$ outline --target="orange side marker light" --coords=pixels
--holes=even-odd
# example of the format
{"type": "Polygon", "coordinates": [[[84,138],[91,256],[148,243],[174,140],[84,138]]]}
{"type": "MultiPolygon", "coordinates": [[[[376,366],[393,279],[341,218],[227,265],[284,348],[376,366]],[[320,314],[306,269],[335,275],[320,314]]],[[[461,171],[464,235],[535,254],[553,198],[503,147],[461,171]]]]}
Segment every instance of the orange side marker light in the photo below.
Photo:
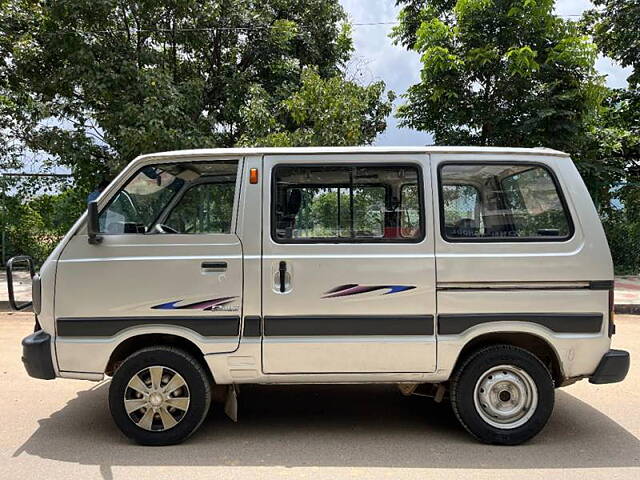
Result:
{"type": "Polygon", "coordinates": [[[251,168],[250,171],[250,184],[257,184],[258,182],[258,169],[256,168],[251,168]]]}

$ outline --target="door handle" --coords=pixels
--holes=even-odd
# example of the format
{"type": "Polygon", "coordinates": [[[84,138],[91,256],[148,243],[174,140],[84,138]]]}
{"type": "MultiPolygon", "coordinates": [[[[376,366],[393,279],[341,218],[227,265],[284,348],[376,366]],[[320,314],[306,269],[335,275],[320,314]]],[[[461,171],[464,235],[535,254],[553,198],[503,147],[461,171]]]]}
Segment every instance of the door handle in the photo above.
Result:
{"type": "Polygon", "coordinates": [[[226,271],[227,267],[227,262],[221,261],[223,262],[202,262],[201,264],[201,268],[203,271],[210,272],[221,272],[226,271]]]}
{"type": "Polygon", "coordinates": [[[287,268],[286,267],[286,262],[284,261],[280,261],[279,266],[279,271],[280,293],[284,293],[285,292],[286,272],[287,268]]]}

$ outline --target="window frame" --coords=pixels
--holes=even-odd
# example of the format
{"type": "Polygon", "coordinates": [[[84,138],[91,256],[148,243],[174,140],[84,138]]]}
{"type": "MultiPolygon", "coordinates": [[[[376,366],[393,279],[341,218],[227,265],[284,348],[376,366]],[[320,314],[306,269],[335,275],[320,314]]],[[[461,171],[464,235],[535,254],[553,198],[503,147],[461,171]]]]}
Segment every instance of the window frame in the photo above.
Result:
{"type": "MultiPolygon", "coordinates": [[[[420,163],[410,161],[404,162],[344,162],[337,162],[289,163],[283,162],[275,164],[271,169],[270,210],[270,232],[271,240],[277,244],[386,244],[409,243],[422,243],[426,237],[426,207],[424,197],[425,191],[423,171],[420,163]],[[386,167],[397,168],[408,167],[415,168],[417,173],[417,184],[419,188],[420,225],[421,235],[414,238],[395,238],[373,237],[361,238],[337,237],[317,238],[279,239],[276,234],[277,219],[276,214],[277,182],[278,170],[285,168],[304,168],[329,167],[341,168],[386,167]]],[[[354,184],[353,187],[362,186],[354,184]]]]}
{"type": "Polygon", "coordinates": [[[439,227],[441,239],[448,243],[561,243],[571,241],[575,235],[575,225],[572,213],[566,201],[565,195],[555,171],[546,164],[542,162],[514,160],[489,160],[461,161],[451,160],[440,162],[437,168],[439,227]],[[446,233],[444,212],[442,170],[448,166],[466,166],[468,165],[509,165],[528,166],[532,168],[540,167],[548,173],[552,181],[566,217],[569,230],[568,234],[564,236],[514,237],[448,237],[446,233]]]}
{"type": "MultiPolygon", "coordinates": [[[[163,165],[171,165],[185,163],[197,163],[236,162],[236,178],[235,182],[228,182],[235,184],[233,207],[230,234],[234,234],[236,230],[238,215],[237,211],[240,197],[243,170],[244,168],[242,158],[224,158],[204,159],[190,160],[168,159],[165,161],[155,161],[142,165],[131,173],[127,179],[121,184],[103,207],[99,208],[98,215],[98,219],[108,209],[117,198],[119,193],[125,189],[136,176],[146,168],[151,167],[159,167],[163,165]]],[[[204,180],[200,180],[191,184],[187,189],[184,185],[175,192],[163,208],[153,220],[152,226],[156,225],[167,218],[186,192],[193,187],[201,183],[215,183],[204,180]]],[[[146,232],[124,232],[118,233],[100,232],[100,236],[116,236],[125,235],[129,236],[136,235],[140,236],[155,235],[159,234],[150,230],[146,232]]],[[[230,235],[219,233],[200,233],[196,234],[184,233],[169,233],[161,235],[230,235]]]]}

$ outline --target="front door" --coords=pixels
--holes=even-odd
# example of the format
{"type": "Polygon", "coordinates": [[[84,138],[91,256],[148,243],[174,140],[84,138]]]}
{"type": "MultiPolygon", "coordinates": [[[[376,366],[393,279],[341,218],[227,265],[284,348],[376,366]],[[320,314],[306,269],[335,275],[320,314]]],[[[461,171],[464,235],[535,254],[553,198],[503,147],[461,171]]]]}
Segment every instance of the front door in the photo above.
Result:
{"type": "Polygon", "coordinates": [[[424,229],[432,224],[430,191],[425,180],[430,178],[428,155],[339,154],[328,155],[266,156],[264,160],[265,186],[262,275],[264,328],[263,345],[263,365],[266,373],[341,373],[428,372],[436,370],[436,349],[434,331],[435,299],[435,269],[432,234],[424,229]]]}
{"type": "Polygon", "coordinates": [[[59,259],[57,271],[57,289],[55,310],[57,321],[57,354],[61,366],[73,363],[74,349],[83,338],[104,342],[137,329],[147,331],[151,328],[169,329],[196,339],[205,353],[233,351],[238,345],[242,302],[242,248],[235,231],[235,224],[240,160],[229,160],[150,164],[131,174],[115,192],[100,200],[100,221],[102,241],[97,245],[89,245],[84,229],[75,235],[65,247],[59,259]]]}

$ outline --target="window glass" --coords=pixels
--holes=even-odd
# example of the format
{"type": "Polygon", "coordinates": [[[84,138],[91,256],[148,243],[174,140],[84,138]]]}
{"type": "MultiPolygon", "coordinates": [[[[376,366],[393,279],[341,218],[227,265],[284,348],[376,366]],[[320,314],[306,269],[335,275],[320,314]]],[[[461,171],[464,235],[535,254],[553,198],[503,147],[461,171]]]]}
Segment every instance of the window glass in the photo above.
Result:
{"type": "Polygon", "coordinates": [[[562,202],[555,183],[548,170],[540,165],[514,164],[473,164],[444,165],[440,172],[441,200],[445,237],[449,239],[476,238],[503,238],[507,240],[522,239],[551,238],[562,239],[571,236],[571,222],[562,202]]]}
{"type": "Polygon", "coordinates": [[[206,183],[193,186],[187,190],[164,223],[177,232],[194,234],[199,233],[230,233],[233,210],[235,183],[206,183]]]}
{"type": "Polygon", "coordinates": [[[413,238],[420,232],[420,211],[419,190],[417,184],[404,184],[401,189],[401,216],[400,220],[401,224],[401,236],[405,238],[413,238]]]}
{"type": "Polygon", "coordinates": [[[355,237],[382,237],[384,232],[385,197],[386,193],[384,186],[354,186],[353,190],[347,187],[320,188],[316,187],[311,188],[299,187],[288,190],[287,196],[298,195],[293,191],[298,190],[302,198],[300,208],[294,219],[295,229],[291,233],[294,238],[329,238],[336,237],[349,239],[353,230],[355,237]],[[351,215],[353,195],[353,216],[351,215]]]}
{"type": "Polygon", "coordinates": [[[235,185],[237,161],[218,161],[216,162],[187,162],[162,164],[145,167],[136,173],[100,213],[99,220],[100,231],[108,234],[139,233],[203,233],[207,228],[220,229],[230,224],[230,213],[233,209],[233,192],[235,185]],[[165,219],[176,198],[180,198],[183,192],[180,204],[184,204],[173,219],[174,225],[190,229],[190,232],[170,226],[165,219]],[[226,186],[214,191],[210,188],[195,188],[210,182],[226,186]],[[207,201],[210,194],[216,196],[216,200],[207,201]],[[207,203],[195,208],[198,201],[207,203]],[[220,215],[217,219],[213,220],[213,215],[220,215]]]}
{"type": "Polygon", "coordinates": [[[342,195],[348,207],[345,211],[342,221],[344,226],[342,230],[348,234],[353,231],[355,237],[373,237],[380,238],[384,236],[384,227],[386,191],[385,186],[354,186],[353,190],[341,189],[346,192],[342,195]],[[351,210],[350,203],[349,191],[353,192],[353,216],[350,215],[351,210]],[[353,217],[353,225],[350,224],[353,217]]]}
{"type": "Polygon", "coordinates": [[[539,235],[554,236],[567,236],[569,232],[568,221],[554,183],[547,171],[542,168],[537,167],[509,176],[502,180],[502,185],[504,193],[506,207],[512,214],[515,228],[521,235],[530,237],[539,235]]]}
{"type": "Polygon", "coordinates": [[[391,166],[355,166],[281,166],[275,168],[274,213],[274,238],[278,241],[308,242],[313,241],[411,241],[422,237],[422,223],[418,190],[418,167],[405,165],[391,166]],[[413,187],[413,193],[406,193],[407,201],[401,203],[402,190],[413,187]]]}
{"type": "Polygon", "coordinates": [[[464,185],[444,185],[442,189],[445,218],[447,219],[447,225],[453,226],[453,234],[457,236],[477,236],[479,232],[483,229],[482,220],[480,213],[480,193],[476,187],[469,185],[464,185]]]}

